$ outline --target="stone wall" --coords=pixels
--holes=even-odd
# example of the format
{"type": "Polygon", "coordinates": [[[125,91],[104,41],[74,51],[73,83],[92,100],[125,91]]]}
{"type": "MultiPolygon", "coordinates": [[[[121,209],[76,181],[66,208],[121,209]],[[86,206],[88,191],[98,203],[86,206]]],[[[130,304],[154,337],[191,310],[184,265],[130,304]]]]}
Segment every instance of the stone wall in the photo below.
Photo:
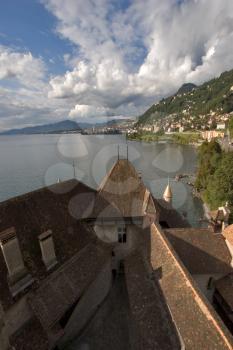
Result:
{"type": "Polygon", "coordinates": [[[128,256],[133,250],[137,248],[139,241],[138,226],[136,225],[130,224],[126,224],[126,234],[127,238],[125,243],[118,243],[118,224],[116,223],[113,225],[104,224],[102,225],[95,225],[94,229],[98,237],[105,242],[111,243],[115,244],[114,249],[115,255],[118,261],[128,256]]]}
{"type": "Polygon", "coordinates": [[[96,234],[99,239],[107,243],[114,243],[118,242],[117,224],[115,223],[111,224],[95,225],[94,228],[96,234]]]}

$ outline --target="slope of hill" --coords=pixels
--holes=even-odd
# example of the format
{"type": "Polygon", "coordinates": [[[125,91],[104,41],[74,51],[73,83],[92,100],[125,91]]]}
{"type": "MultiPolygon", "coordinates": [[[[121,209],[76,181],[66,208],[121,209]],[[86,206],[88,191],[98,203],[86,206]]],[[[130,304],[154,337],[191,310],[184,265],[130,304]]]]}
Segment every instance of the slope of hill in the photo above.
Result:
{"type": "Polygon", "coordinates": [[[195,84],[190,83],[186,83],[182,85],[177,92],[177,94],[181,94],[190,92],[191,91],[197,87],[195,84]]]}
{"type": "MultiPolygon", "coordinates": [[[[139,117],[138,124],[150,124],[167,115],[172,114],[182,115],[187,114],[193,116],[197,116],[207,114],[213,111],[217,112],[219,114],[229,113],[233,111],[233,70],[222,73],[219,78],[216,78],[211,80],[198,87],[192,88],[192,90],[187,92],[178,92],[174,95],[167,98],[163,99],[158,103],[151,106],[144,114],[139,117]]],[[[182,88],[181,86],[181,91],[185,91],[182,88]]]]}

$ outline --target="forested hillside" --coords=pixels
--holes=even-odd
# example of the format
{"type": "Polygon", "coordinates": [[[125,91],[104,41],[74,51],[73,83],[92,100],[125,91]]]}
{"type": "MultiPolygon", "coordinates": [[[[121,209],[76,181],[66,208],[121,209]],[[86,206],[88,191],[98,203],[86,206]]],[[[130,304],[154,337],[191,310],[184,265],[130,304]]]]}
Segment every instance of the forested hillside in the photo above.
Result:
{"type": "Polygon", "coordinates": [[[213,111],[219,114],[229,113],[233,111],[233,70],[222,73],[219,78],[216,78],[211,80],[198,87],[191,84],[184,84],[178,92],[172,96],[161,100],[160,102],[150,107],[144,114],[139,117],[138,124],[151,124],[167,115],[173,114],[182,115],[187,114],[193,116],[205,115],[213,111]]]}

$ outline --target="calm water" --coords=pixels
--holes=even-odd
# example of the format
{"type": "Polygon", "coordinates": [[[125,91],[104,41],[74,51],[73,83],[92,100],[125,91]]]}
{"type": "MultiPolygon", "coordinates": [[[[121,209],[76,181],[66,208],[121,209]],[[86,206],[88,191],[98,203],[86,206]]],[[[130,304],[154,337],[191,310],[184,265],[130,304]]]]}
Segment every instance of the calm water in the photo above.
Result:
{"type": "MultiPolygon", "coordinates": [[[[125,137],[116,135],[111,136],[55,135],[22,135],[18,136],[0,136],[0,202],[7,199],[56,182],[58,178],[62,181],[75,177],[96,189],[101,180],[117,158],[117,145],[120,144],[120,157],[127,157],[125,137]]],[[[199,226],[199,219],[203,214],[202,206],[200,201],[192,197],[190,187],[183,182],[177,182],[172,179],[177,173],[194,173],[196,165],[196,151],[192,147],[163,143],[156,143],[152,144],[130,141],[128,150],[129,158],[136,168],[140,172],[145,183],[155,196],[161,198],[169,176],[173,192],[173,205],[181,212],[188,211],[188,220],[194,226],[199,226]]]]}

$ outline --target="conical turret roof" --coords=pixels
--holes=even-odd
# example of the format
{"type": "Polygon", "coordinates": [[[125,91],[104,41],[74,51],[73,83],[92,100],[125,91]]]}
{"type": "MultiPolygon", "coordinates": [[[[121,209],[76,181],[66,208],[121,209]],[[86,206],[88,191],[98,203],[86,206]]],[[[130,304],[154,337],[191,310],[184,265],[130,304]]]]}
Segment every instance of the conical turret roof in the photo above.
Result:
{"type": "Polygon", "coordinates": [[[166,198],[172,198],[173,197],[171,187],[169,182],[164,192],[163,197],[166,198]]]}

